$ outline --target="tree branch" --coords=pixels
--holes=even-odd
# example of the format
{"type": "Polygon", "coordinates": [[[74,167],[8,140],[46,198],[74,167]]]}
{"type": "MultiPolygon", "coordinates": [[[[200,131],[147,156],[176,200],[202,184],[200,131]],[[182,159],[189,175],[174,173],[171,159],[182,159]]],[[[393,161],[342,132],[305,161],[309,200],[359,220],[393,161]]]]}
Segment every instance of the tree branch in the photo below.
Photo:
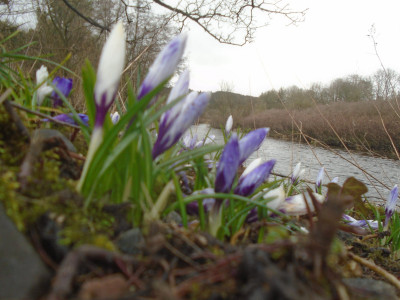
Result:
{"type": "Polygon", "coordinates": [[[99,28],[103,31],[105,30],[109,32],[110,30],[110,28],[102,25],[97,22],[89,17],[86,16],[81,13],[80,11],[70,4],[68,0],[62,0],[68,8],[69,8],[79,16],[92,25],[99,28]]]}

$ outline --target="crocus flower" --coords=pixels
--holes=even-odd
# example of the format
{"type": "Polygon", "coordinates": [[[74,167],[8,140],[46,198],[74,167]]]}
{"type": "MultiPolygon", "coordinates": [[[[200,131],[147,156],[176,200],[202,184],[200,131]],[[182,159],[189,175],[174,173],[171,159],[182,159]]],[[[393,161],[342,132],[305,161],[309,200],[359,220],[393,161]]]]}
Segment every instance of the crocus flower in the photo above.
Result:
{"type": "MultiPolygon", "coordinates": [[[[72,112],[68,114],[61,114],[53,117],[53,119],[66,123],[73,125],[80,125],[74,120],[72,112]]],[[[89,117],[86,114],[78,113],[78,115],[82,122],[87,126],[88,126],[89,117]]],[[[43,122],[47,122],[50,120],[48,119],[42,119],[43,122]]]]}
{"type": "Polygon", "coordinates": [[[318,193],[320,193],[323,179],[324,177],[324,167],[321,167],[321,168],[317,176],[317,177],[315,185],[315,191],[318,193]]]}
{"type": "Polygon", "coordinates": [[[275,210],[279,209],[279,208],[284,201],[286,197],[285,191],[283,185],[282,185],[277,188],[273,189],[269,191],[265,194],[263,196],[264,199],[269,201],[265,204],[270,208],[275,210]]]}
{"type": "Polygon", "coordinates": [[[339,181],[339,177],[334,177],[331,181],[331,183],[338,183],[339,181]]]}
{"type": "Polygon", "coordinates": [[[225,128],[225,132],[227,136],[230,132],[232,128],[233,122],[233,120],[232,115],[230,115],[227,120],[226,123],[225,128]]]}
{"type": "Polygon", "coordinates": [[[172,39],[169,43],[159,54],[154,62],[150,68],[148,73],[141,85],[138,94],[137,98],[138,100],[142,99],[145,95],[151,91],[169,77],[172,76],[176,69],[180,60],[181,60],[186,45],[187,35],[185,34],[181,34],[172,39]]]}
{"type": "MultiPolygon", "coordinates": [[[[198,201],[195,201],[188,203],[186,207],[187,211],[188,214],[193,215],[197,215],[199,214],[199,210],[198,201]]],[[[214,205],[215,201],[215,198],[206,198],[202,199],[202,203],[205,213],[209,212],[214,205]]],[[[210,188],[206,188],[206,189],[198,191],[196,191],[191,195],[202,194],[215,194],[214,189],[210,188]]]]}
{"type": "Polygon", "coordinates": [[[236,175],[239,164],[240,155],[239,148],[239,144],[236,133],[233,133],[229,141],[225,146],[218,164],[217,169],[215,183],[215,191],[218,193],[229,193],[236,175]]]}
{"type": "MultiPolygon", "coordinates": [[[[265,203],[267,207],[272,209],[274,210],[278,210],[280,206],[284,201],[286,196],[285,191],[283,185],[282,185],[277,188],[270,190],[266,193],[262,197],[269,202],[265,203]]],[[[254,207],[248,214],[246,218],[246,223],[250,223],[254,222],[258,220],[258,211],[257,207],[254,207]]],[[[253,198],[259,198],[258,194],[253,198]]],[[[271,212],[268,213],[271,214],[271,212]]]]}
{"type": "Polygon", "coordinates": [[[113,28],[104,46],[101,54],[97,72],[97,78],[94,90],[94,94],[96,107],[96,115],[94,127],[97,128],[102,127],[105,119],[106,114],[113,102],[115,98],[122,73],[125,59],[125,32],[122,23],[118,23],[113,28]]]}
{"type": "Polygon", "coordinates": [[[204,139],[197,142],[194,147],[195,148],[201,147],[208,144],[213,143],[215,139],[215,135],[209,135],[211,136],[206,136],[204,139]]]}
{"type": "Polygon", "coordinates": [[[292,184],[296,185],[298,183],[305,171],[305,170],[301,168],[301,162],[299,162],[296,166],[291,176],[291,180],[292,184]]]}
{"type": "Polygon", "coordinates": [[[36,81],[37,85],[40,85],[36,92],[36,101],[37,105],[41,105],[46,96],[50,94],[53,90],[53,88],[47,84],[48,77],[49,75],[46,67],[42,65],[40,69],[37,70],[36,75],[36,81]]]}
{"type": "Polygon", "coordinates": [[[119,121],[120,117],[119,113],[117,112],[113,112],[115,113],[111,114],[111,117],[110,115],[113,124],[115,124],[119,121]]]}
{"type": "Polygon", "coordinates": [[[389,222],[396,208],[396,205],[398,197],[398,187],[396,184],[391,191],[390,195],[388,197],[387,202],[385,208],[385,219],[384,228],[386,228],[387,229],[389,222]]]}
{"type": "Polygon", "coordinates": [[[378,221],[372,220],[357,220],[349,215],[343,214],[342,218],[345,220],[347,225],[364,228],[368,228],[370,227],[373,229],[378,229],[379,225],[378,226],[378,221]]]}
{"type": "MultiPolygon", "coordinates": [[[[311,212],[315,212],[315,209],[310,196],[307,192],[304,199],[303,194],[299,194],[286,198],[284,202],[279,206],[279,210],[288,215],[304,215],[308,213],[307,207],[305,203],[306,200],[311,212]]],[[[321,203],[325,201],[325,196],[315,193],[313,193],[313,195],[317,201],[321,203]]]]}
{"type": "MultiPolygon", "coordinates": [[[[155,158],[171,147],[181,138],[184,133],[203,112],[210,99],[210,93],[203,93],[199,94],[196,92],[191,92],[191,93],[169,110],[164,113],[161,117],[158,135],[152,151],[153,158],[155,158]]],[[[172,90],[167,101],[167,103],[185,95],[188,89],[188,72],[184,72],[179,79],[176,85],[172,90]]]]}
{"type": "MultiPolygon", "coordinates": [[[[73,80],[70,78],[68,78],[56,76],[52,82],[56,89],[60,92],[66,97],[68,97],[71,91],[73,83],[73,80]]],[[[53,90],[51,97],[53,100],[53,107],[63,106],[63,102],[59,94],[56,90],[53,90]]]]}
{"type": "Polygon", "coordinates": [[[103,124],[108,111],[114,100],[116,95],[119,83],[123,70],[125,58],[125,32],[122,23],[118,23],[113,28],[102,50],[97,71],[97,78],[94,89],[94,94],[96,110],[95,120],[90,143],[86,159],[80,180],[77,186],[78,191],[81,190],[90,164],[94,154],[101,143],[103,139],[103,124]]]}
{"type": "Polygon", "coordinates": [[[183,144],[186,149],[190,149],[191,150],[195,148],[197,141],[197,134],[193,135],[193,137],[192,138],[191,134],[188,134],[184,136],[182,140],[183,144]]]}
{"type": "Polygon", "coordinates": [[[245,170],[239,179],[238,183],[234,191],[235,194],[243,196],[248,196],[252,194],[268,177],[274,166],[277,160],[271,160],[266,162],[262,162],[261,158],[258,158],[251,163],[245,170]]]}
{"type": "Polygon", "coordinates": [[[261,145],[269,131],[269,128],[259,128],[261,129],[257,129],[250,132],[239,141],[240,155],[239,165],[240,164],[242,164],[254,151],[258,150],[258,149],[261,145]]]}

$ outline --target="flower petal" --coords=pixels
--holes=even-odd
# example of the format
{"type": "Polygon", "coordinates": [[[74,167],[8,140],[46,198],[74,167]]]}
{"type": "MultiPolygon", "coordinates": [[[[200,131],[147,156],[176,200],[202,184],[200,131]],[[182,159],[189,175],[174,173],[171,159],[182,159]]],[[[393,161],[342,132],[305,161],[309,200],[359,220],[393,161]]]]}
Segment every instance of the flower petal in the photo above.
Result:
{"type": "Polygon", "coordinates": [[[240,159],[239,163],[242,164],[254,151],[258,150],[258,149],[261,145],[269,131],[269,128],[259,128],[261,129],[257,129],[250,132],[244,137],[239,141],[240,155],[240,159]]]}

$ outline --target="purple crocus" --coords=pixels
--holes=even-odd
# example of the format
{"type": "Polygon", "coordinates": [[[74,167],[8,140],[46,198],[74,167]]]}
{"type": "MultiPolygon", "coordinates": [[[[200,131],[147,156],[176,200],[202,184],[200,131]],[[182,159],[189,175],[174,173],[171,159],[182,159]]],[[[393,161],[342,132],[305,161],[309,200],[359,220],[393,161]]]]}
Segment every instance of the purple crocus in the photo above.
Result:
{"type": "Polygon", "coordinates": [[[148,73],[141,85],[136,99],[140,100],[147,94],[169,77],[172,76],[176,69],[180,60],[181,60],[186,45],[187,35],[185,34],[181,34],[172,39],[168,44],[159,54],[154,62],[150,68],[148,73]]]}
{"type": "Polygon", "coordinates": [[[225,146],[218,164],[217,169],[215,183],[215,191],[218,193],[229,193],[236,175],[239,164],[240,155],[239,146],[237,135],[233,133],[229,141],[225,146]]]}
{"type": "Polygon", "coordinates": [[[253,161],[245,170],[239,179],[238,183],[234,191],[235,194],[243,196],[248,196],[252,194],[268,177],[274,166],[277,160],[271,160],[263,163],[260,158],[253,161]]]}
{"type": "Polygon", "coordinates": [[[269,131],[269,128],[260,128],[250,132],[239,141],[240,156],[239,163],[240,164],[242,164],[254,151],[258,150],[258,149],[261,145],[269,131]]]}
{"type": "MultiPolygon", "coordinates": [[[[78,125],[79,127],[79,124],[74,120],[72,112],[68,114],[61,114],[53,117],[53,119],[66,123],[73,125],[78,125]]],[[[78,113],[78,115],[82,122],[87,126],[88,126],[89,119],[88,115],[80,113],[78,113]]],[[[50,120],[48,119],[42,119],[43,122],[47,122],[50,120]]]]}
{"type": "Polygon", "coordinates": [[[378,226],[378,221],[372,220],[357,220],[349,215],[343,214],[342,218],[345,220],[347,225],[364,228],[372,227],[370,228],[374,229],[378,229],[379,225],[378,226]]]}
{"type": "Polygon", "coordinates": [[[70,78],[68,78],[56,76],[52,82],[53,84],[56,88],[57,89],[52,91],[51,97],[53,101],[53,107],[56,108],[59,106],[63,106],[63,102],[58,91],[64,95],[64,97],[68,97],[71,91],[73,83],[73,80],[70,78]]]}
{"type": "Polygon", "coordinates": [[[194,134],[192,138],[191,134],[188,134],[184,136],[182,140],[184,148],[186,149],[193,150],[195,148],[197,141],[197,134],[194,134]]]}
{"type": "Polygon", "coordinates": [[[396,208],[396,205],[398,197],[398,187],[396,184],[391,191],[390,195],[388,197],[387,202],[385,208],[385,219],[384,228],[386,228],[387,229],[389,222],[396,208]]]}
{"type": "MultiPolygon", "coordinates": [[[[195,201],[188,203],[186,207],[187,211],[188,214],[193,215],[197,215],[199,214],[199,210],[198,201],[195,201]]],[[[205,213],[209,212],[214,205],[215,201],[215,198],[205,198],[201,200],[205,213]]],[[[192,195],[201,194],[215,194],[214,189],[210,188],[206,188],[206,189],[194,192],[192,195]]]]}
{"type": "MultiPolygon", "coordinates": [[[[153,158],[155,158],[171,147],[181,138],[184,133],[203,112],[210,99],[210,93],[203,93],[199,94],[196,92],[192,92],[173,107],[162,115],[161,117],[157,139],[154,145],[152,153],[153,158]]],[[[184,72],[171,92],[167,101],[168,103],[185,95],[188,89],[188,72],[184,72]]]]}

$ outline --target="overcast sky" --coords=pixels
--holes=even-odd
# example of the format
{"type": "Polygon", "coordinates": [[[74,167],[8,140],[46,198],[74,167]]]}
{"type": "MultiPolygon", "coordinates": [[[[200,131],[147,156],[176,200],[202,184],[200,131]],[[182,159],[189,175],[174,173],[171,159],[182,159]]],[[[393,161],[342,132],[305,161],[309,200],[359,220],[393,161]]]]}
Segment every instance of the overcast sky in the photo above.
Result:
{"type": "Polygon", "coordinates": [[[296,26],[287,26],[287,21],[277,17],[272,20],[270,25],[257,31],[254,43],[241,47],[225,45],[219,43],[195,26],[191,28],[186,52],[191,75],[191,89],[202,91],[220,91],[221,83],[225,82],[232,86],[235,93],[257,96],[268,90],[295,85],[306,88],[316,81],[326,85],[333,79],[353,74],[370,75],[380,68],[379,60],[375,54],[372,40],[368,35],[373,24],[376,30],[375,36],[379,54],[385,66],[400,72],[400,0],[324,0],[296,0],[291,7],[302,9],[308,8],[304,21],[296,26]]]}

